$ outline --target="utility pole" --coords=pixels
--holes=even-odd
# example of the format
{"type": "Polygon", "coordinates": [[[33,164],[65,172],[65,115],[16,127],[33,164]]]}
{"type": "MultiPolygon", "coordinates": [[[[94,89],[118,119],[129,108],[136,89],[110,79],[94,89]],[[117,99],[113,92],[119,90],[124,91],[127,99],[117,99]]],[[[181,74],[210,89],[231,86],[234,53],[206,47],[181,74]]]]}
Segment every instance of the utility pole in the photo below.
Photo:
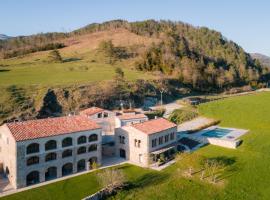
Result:
{"type": "Polygon", "coordinates": [[[161,89],[160,92],[161,96],[161,100],[160,101],[162,106],[163,104],[163,95],[164,89],[161,89]]]}

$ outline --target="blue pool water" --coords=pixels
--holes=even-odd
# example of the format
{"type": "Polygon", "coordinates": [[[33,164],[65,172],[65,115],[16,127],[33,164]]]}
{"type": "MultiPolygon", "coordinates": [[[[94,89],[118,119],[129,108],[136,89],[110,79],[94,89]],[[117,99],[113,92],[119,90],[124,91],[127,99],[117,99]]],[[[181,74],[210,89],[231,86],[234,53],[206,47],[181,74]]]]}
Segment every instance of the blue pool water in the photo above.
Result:
{"type": "Polygon", "coordinates": [[[217,129],[211,130],[202,134],[202,136],[209,137],[213,137],[220,138],[226,135],[232,131],[233,130],[219,128],[215,128],[217,129]]]}

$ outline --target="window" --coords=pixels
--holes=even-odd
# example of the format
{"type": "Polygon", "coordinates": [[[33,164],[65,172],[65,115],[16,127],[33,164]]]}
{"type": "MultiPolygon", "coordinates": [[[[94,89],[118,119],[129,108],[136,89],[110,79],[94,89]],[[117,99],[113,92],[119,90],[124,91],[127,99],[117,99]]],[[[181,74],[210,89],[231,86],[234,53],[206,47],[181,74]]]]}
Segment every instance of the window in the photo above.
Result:
{"type": "Polygon", "coordinates": [[[159,145],[163,144],[163,136],[162,136],[160,137],[159,138],[159,145]]]}
{"type": "Polygon", "coordinates": [[[140,149],[141,140],[138,140],[138,146],[140,149]]]}
{"type": "Polygon", "coordinates": [[[49,167],[45,172],[45,181],[51,180],[57,178],[57,167],[49,167]]]}
{"type": "Polygon", "coordinates": [[[62,140],[62,147],[65,147],[72,146],[72,138],[69,137],[62,140]]]}
{"type": "Polygon", "coordinates": [[[70,149],[66,150],[62,153],[62,158],[68,157],[72,156],[72,150],[70,149]]]}
{"type": "Polygon", "coordinates": [[[141,141],[142,140],[139,140],[135,139],[134,142],[135,147],[140,147],[141,141]]]}
{"type": "Polygon", "coordinates": [[[170,140],[174,140],[175,136],[175,133],[171,133],[170,136],[170,140]]]}
{"type": "Polygon", "coordinates": [[[108,113],[104,112],[103,116],[105,117],[103,118],[107,118],[108,117],[108,113]]]}
{"type": "Polygon", "coordinates": [[[40,152],[39,151],[39,144],[35,143],[33,143],[27,146],[27,154],[36,153],[40,152]]]}
{"type": "Polygon", "coordinates": [[[27,186],[35,184],[40,182],[39,177],[39,172],[38,171],[34,171],[30,173],[29,173],[26,178],[26,182],[27,186]]]}
{"type": "Polygon", "coordinates": [[[79,149],[78,147],[77,154],[81,154],[86,153],[86,147],[80,147],[79,149]]]}
{"type": "Polygon", "coordinates": [[[39,162],[39,157],[38,156],[34,156],[27,159],[27,166],[34,165],[34,164],[38,164],[39,162]]]}
{"type": "Polygon", "coordinates": [[[84,159],[83,159],[79,161],[78,160],[77,166],[77,170],[78,172],[82,171],[86,169],[86,164],[84,159]]]}
{"type": "Polygon", "coordinates": [[[45,143],[45,149],[46,151],[56,149],[57,147],[57,142],[55,140],[51,140],[45,143]]]}
{"type": "Polygon", "coordinates": [[[80,136],[77,141],[77,144],[81,144],[86,143],[86,136],[80,136]]]}
{"type": "Polygon", "coordinates": [[[169,135],[166,135],[165,138],[165,143],[169,141],[169,135]]]}
{"type": "Polygon", "coordinates": [[[73,164],[72,163],[68,163],[62,166],[62,176],[65,176],[73,173],[73,164]]]}
{"type": "Polygon", "coordinates": [[[102,118],[102,113],[98,113],[98,118],[102,118]]]}
{"type": "Polygon", "coordinates": [[[47,154],[45,158],[45,162],[52,161],[52,160],[56,160],[57,156],[57,154],[55,153],[51,153],[47,154]]]}
{"type": "Polygon", "coordinates": [[[93,134],[89,136],[89,142],[96,141],[98,140],[98,135],[97,134],[93,134]]]}
{"type": "Polygon", "coordinates": [[[90,145],[88,149],[88,152],[96,151],[97,149],[97,144],[92,144],[94,145],[90,145]]]}
{"type": "Polygon", "coordinates": [[[125,137],[123,136],[119,136],[119,143],[121,144],[125,144],[125,137]]]}
{"type": "Polygon", "coordinates": [[[152,147],[156,147],[157,143],[157,139],[153,139],[152,142],[152,147]]]}

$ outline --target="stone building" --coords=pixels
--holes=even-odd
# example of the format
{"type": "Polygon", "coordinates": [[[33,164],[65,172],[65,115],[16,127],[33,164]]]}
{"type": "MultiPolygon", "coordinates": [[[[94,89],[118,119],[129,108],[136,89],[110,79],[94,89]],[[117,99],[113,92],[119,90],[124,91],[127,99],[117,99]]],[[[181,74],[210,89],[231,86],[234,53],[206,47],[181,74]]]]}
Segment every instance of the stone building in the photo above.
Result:
{"type": "Polygon", "coordinates": [[[177,143],[177,135],[176,137],[177,129],[177,125],[163,118],[159,118],[152,120],[146,121],[139,123],[128,125],[116,129],[115,133],[116,151],[116,155],[126,159],[135,164],[140,166],[147,167],[150,165],[158,163],[162,158],[164,161],[171,159],[175,151],[177,143]]]}
{"type": "Polygon", "coordinates": [[[85,116],[99,124],[101,126],[103,135],[112,135],[114,134],[115,124],[115,116],[116,114],[114,112],[97,107],[91,107],[84,110],[80,111],[79,115],[85,116]]]}
{"type": "Polygon", "coordinates": [[[115,128],[117,128],[128,125],[139,123],[143,122],[148,120],[148,117],[146,115],[139,113],[140,114],[132,113],[125,113],[127,114],[123,114],[115,117],[115,128]]]}
{"type": "Polygon", "coordinates": [[[51,118],[46,119],[32,120],[21,122],[6,123],[0,127],[0,161],[2,164],[2,170],[7,177],[14,188],[19,188],[41,182],[46,181],[86,170],[88,170],[94,163],[101,164],[101,127],[96,123],[83,116],[69,116],[65,117],[51,118]]]}

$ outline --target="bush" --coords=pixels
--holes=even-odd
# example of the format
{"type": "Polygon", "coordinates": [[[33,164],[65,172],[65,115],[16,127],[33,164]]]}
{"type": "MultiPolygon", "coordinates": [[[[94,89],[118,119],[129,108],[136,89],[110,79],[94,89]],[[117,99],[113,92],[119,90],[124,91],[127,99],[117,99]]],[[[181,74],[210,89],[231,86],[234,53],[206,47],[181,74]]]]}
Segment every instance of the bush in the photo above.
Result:
{"type": "Polygon", "coordinates": [[[63,60],[58,50],[54,49],[56,50],[52,50],[49,54],[48,59],[49,57],[49,61],[54,62],[63,62],[63,60]]]}
{"type": "Polygon", "coordinates": [[[164,115],[165,111],[165,109],[160,109],[158,110],[157,110],[145,113],[146,116],[150,119],[154,119],[156,117],[162,117],[164,115]]]}
{"type": "Polygon", "coordinates": [[[190,109],[178,109],[174,111],[173,111],[171,115],[169,116],[169,120],[174,123],[178,124],[182,123],[186,121],[188,121],[198,116],[198,112],[196,110],[190,109]]]}
{"type": "Polygon", "coordinates": [[[36,52],[43,51],[51,50],[56,49],[64,48],[66,46],[62,43],[51,43],[43,45],[24,49],[20,49],[7,51],[3,53],[3,58],[6,59],[24,55],[36,52]]]}

